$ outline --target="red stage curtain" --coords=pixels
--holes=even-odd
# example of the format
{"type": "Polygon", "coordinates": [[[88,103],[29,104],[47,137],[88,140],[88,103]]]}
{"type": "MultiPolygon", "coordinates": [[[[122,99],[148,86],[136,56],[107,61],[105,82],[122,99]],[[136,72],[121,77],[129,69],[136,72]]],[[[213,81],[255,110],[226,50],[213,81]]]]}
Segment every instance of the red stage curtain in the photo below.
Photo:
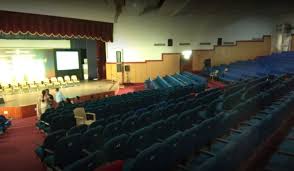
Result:
{"type": "Polygon", "coordinates": [[[106,42],[113,41],[113,23],[110,23],[94,21],[76,19],[59,17],[21,13],[4,11],[0,11],[0,34],[14,35],[27,34],[35,36],[60,38],[67,39],[77,38],[80,39],[87,39],[100,40],[106,42]]]}

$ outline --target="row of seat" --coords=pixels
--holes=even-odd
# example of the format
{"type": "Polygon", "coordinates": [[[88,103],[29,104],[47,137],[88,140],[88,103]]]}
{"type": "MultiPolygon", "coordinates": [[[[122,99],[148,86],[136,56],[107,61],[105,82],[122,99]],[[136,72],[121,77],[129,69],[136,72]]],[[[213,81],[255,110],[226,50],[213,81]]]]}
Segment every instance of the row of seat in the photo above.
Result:
{"type": "MultiPolygon", "coordinates": [[[[185,118],[183,123],[185,124],[180,124],[182,120],[174,119],[175,123],[177,123],[181,125],[183,125],[183,129],[180,129],[181,126],[178,127],[180,131],[181,130],[186,130],[184,129],[188,127],[190,125],[186,123],[193,123],[193,119],[191,119],[193,115],[189,115],[190,112],[187,111],[187,112],[184,112],[180,115],[181,117],[174,116],[177,118],[185,118]],[[187,114],[188,113],[188,116],[187,114]],[[184,116],[186,117],[183,117],[184,116]]],[[[108,140],[113,142],[110,144],[116,144],[112,147],[117,147],[118,144],[120,148],[123,143],[118,143],[117,145],[117,141],[122,142],[119,140],[123,139],[126,140],[128,136],[126,138],[125,134],[123,134],[108,140]]],[[[139,135],[134,137],[144,137],[146,137],[144,136],[138,136],[142,133],[147,132],[146,134],[148,135],[151,133],[147,131],[151,129],[145,128],[144,131],[140,130],[138,134],[139,135]]],[[[113,153],[117,155],[110,155],[112,156],[116,156],[116,157],[126,154],[119,151],[119,153],[113,153]],[[119,155],[120,154],[122,155],[119,155]]],[[[142,144],[137,142],[130,147],[135,147],[135,145],[140,144],[142,144]]],[[[206,105],[210,107],[209,108],[213,106],[214,105],[206,105]]],[[[107,152],[108,155],[105,156],[109,156],[110,152],[107,152]]],[[[202,95],[204,95],[205,97],[206,92],[204,93],[202,95]]],[[[144,138],[143,139],[142,141],[147,140],[144,138]]],[[[162,123],[158,125],[164,125],[162,123]]],[[[154,138],[159,138],[155,136],[154,136],[154,138]]],[[[200,102],[199,104],[204,104],[200,102]]],[[[201,96],[201,94],[200,93],[200,98],[201,96]]],[[[195,110],[194,112],[191,113],[195,113],[195,110]]],[[[130,149],[126,150],[129,151],[130,149]]],[[[263,98],[262,102],[264,100],[263,98]]],[[[155,132],[154,135],[156,135],[155,132]]],[[[210,115],[213,116],[215,115],[210,115]]],[[[160,132],[162,131],[157,131],[160,132]]],[[[216,104],[215,106],[217,106],[216,104]]],[[[138,148],[134,148],[136,149],[138,148]]],[[[138,149],[140,149],[139,147],[138,149]]],[[[190,126],[191,127],[191,124],[190,126]]]]}
{"type": "Polygon", "coordinates": [[[25,81],[10,83],[1,83],[0,86],[0,94],[6,95],[8,94],[12,94],[29,92],[36,91],[53,88],[63,87],[67,87],[72,86],[79,85],[80,81],[78,79],[76,75],[69,76],[67,75],[63,77],[51,77],[50,79],[46,78],[44,80],[32,81],[25,81]]]}
{"type": "MultiPolygon", "coordinates": [[[[289,132],[288,134],[282,142],[278,147],[276,152],[272,155],[265,168],[266,171],[290,171],[294,170],[294,128],[292,127],[289,132]]],[[[293,115],[293,110],[292,110],[287,113],[293,115]]]]}
{"type": "Polygon", "coordinates": [[[261,77],[267,75],[273,75],[290,74],[294,73],[294,66],[293,68],[294,62],[294,56],[292,52],[283,52],[285,53],[273,54],[269,56],[261,57],[260,57],[254,60],[242,61],[235,62],[227,65],[222,65],[204,69],[206,70],[203,72],[213,77],[216,77],[222,81],[229,82],[234,82],[246,79],[249,79],[253,77],[261,77]]]}
{"type": "Polygon", "coordinates": [[[228,136],[218,138],[216,142],[210,146],[211,150],[210,157],[206,161],[199,165],[197,165],[191,170],[196,171],[219,170],[217,169],[226,170],[236,170],[240,167],[240,163],[248,159],[263,142],[278,128],[281,123],[286,117],[290,115],[289,110],[294,101],[294,92],[292,91],[289,95],[285,96],[281,99],[270,106],[266,109],[250,117],[250,119],[245,122],[242,122],[238,129],[234,129],[234,132],[228,136]]]}
{"type": "Polygon", "coordinates": [[[177,73],[173,75],[168,75],[163,77],[159,76],[156,79],[152,80],[150,78],[145,81],[145,87],[148,89],[162,89],[170,87],[177,86],[194,85],[198,92],[200,92],[204,90],[207,86],[207,82],[206,78],[187,72],[183,72],[181,73],[177,73]]]}
{"type": "MultiPolygon", "coordinates": [[[[98,101],[72,105],[58,109],[54,109],[47,111],[41,116],[41,120],[37,123],[37,127],[47,132],[53,131],[57,129],[57,128],[61,129],[61,125],[64,129],[68,129],[67,124],[62,124],[63,121],[58,122],[52,118],[59,116],[59,119],[61,115],[66,115],[66,118],[72,117],[71,121],[74,120],[73,109],[80,106],[85,108],[87,112],[95,113],[95,117],[98,121],[102,119],[106,121],[112,121],[117,118],[121,118],[121,115],[125,115],[123,116],[126,117],[131,114],[130,112],[135,110],[139,108],[143,108],[143,106],[147,106],[153,104],[158,103],[162,100],[167,99],[172,97],[176,97],[182,95],[188,95],[194,92],[193,87],[189,87],[171,88],[165,91],[161,91],[155,90],[148,92],[144,92],[131,93],[127,95],[106,98],[103,100],[98,100],[98,101]],[[50,128],[53,123],[52,130],[50,128]]],[[[73,122],[67,122],[69,126],[74,124],[73,122]]]]}
{"type": "MultiPolygon", "coordinates": [[[[266,99],[270,99],[269,97],[271,90],[266,97],[264,93],[261,93],[256,97],[251,98],[246,102],[239,106],[230,113],[222,113],[200,124],[199,126],[203,124],[206,126],[200,127],[196,126],[187,131],[189,136],[189,140],[182,140],[184,135],[187,135],[186,131],[183,133],[179,133],[170,138],[170,144],[165,142],[166,143],[155,144],[138,155],[135,159],[131,159],[127,161],[124,167],[124,171],[147,170],[171,170],[175,163],[180,163],[181,165],[178,166],[179,169],[187,170],[194,169],[202,163],[207,159],[214,156],[213,152],[205,150],[200,150],[200,154],[195,157],[189,162],[185,162],[189,158],[191,158],[193,151],[198,150],[202,147],[210,142],[217,137],[222,135],[229,130],[227,128],[234,127],[237,123],[237,121],[243,120],[250,115],[251,115],[254,110],[262,109],[261,105],[266,99]],[[184,161],[185,165],[181,164],[184,161]]],[[[212,150],[216,148],[221,149],[223,148],[218,148],[218,144],[216,144],[216,147],[209,146],[212,150]]]]}
{"type": "MultiPolygon", "coordinates": [[[[118,137],[114,137],[115,135],[115,131],[121,131],[118,133],[122,133],[120,128],[116,128],[118,127],[120,122],[113,122],[113,125],[112,123],[107,126],[103,129],[102,125],[95,127],[97,123],[93,123],[89,128],[87,132],[85,132],[85,135],[89,136],[89,134],[94,133],[96,134],[91,136],[94,142],[93,144],[88,142],[89,143],[84,143],[82,144],[87,144],[88,148],[84,146],[84,148],[90,151],[93,151],[93,148],[97,150],[97,147],[99,150],[99,146],[103,145],[103,141],[99,142],[99,140],[104,139],[101,137],[105,136],[110,142],[106,143],[104,143],[104,146],[110,146],[106,144],[113,144],[113,141],[123,138],[126,139],[126,134],[119,135],[118,137]],[[109,137],[108,136],[104,134],[109,133],[114,138],[107,138],[109,137]]],[[[169,128],[164,126],[165,121],[163,120],[156,123],[151,124],[149,127],[147,127],[140,129],[138,128],[139,130],[132,133],[128,133],[128,131],[135,131],[129,128],[123,132],[134,136],[130,136],[131,141],[128,141],[133,143],[129,146],[132,147],[137,144],[141,144],[141,148],[145,145],[143,144],[148,145],[148,142],[144,143],[144,141],[147,137],[146,138],[142,138],[142,136],[143,132],[150,137],[152,128],[157,131],[152,134],[155,135],[155,134],[158,130],[154,128],[160,127],[169,128]],[[141,143],[136,142],[136,140],[139,141],[141,140],[141,143]]],[[[173,124],[177,123],[177,115],[173,115],[175,116],[169,117],[169,119],[170,125],[175,125],[173,124]]],[[[116,153],[116,155],[108,155],[114,153],[107,152],[108,160],[113,160],[110,158],[117,158],[119,153],[116,153]]],[[[175,128],[173,129],[172,128],[166,129],[166,131],[170,131],[174,130],[176,127],[174,126],[175,128]]],[[[128,155],[132,154],[131,153],[131,148],[127,151],[129,151],[128,155]]],[[[183,125],[187,126],[187,123],[180,124],[183,125]]],[[[46,140],[48,140],[51,135],[52,134],[50,134],[46,140]]],[[[124,121],[128,123],[128,118],[124,121]]],[[[169,134],[165,133],[167,134],[161,134],[166,136],[169,134]]],[[[140,123],[142,124],[137,124],[140,125],[144,125],[144,123],[140,123]]],[[[184,106],[178,105],[176,106],[180,107],[184,106]]],[[[78,129],[73,128],[73,129],[77,130],[81,130],[77,128],[78,129]]],[[[179,117],[180,120],[183,117],[179,117]]],[[[187,121],[191,122],[191,119],[187,121]]],[[[177,128],[180,128],[180,125],[177,127],[177,128]]],[[[133,151],[134,154],[137,151],[133,151]]],[[[145,125],[147,124],[149,123],[145,123],[145,125]]],[[[123,154],[122,152],[120,156],[123,154]]],[[[158,115],[160,115],[159,112],[158,115]]]]}

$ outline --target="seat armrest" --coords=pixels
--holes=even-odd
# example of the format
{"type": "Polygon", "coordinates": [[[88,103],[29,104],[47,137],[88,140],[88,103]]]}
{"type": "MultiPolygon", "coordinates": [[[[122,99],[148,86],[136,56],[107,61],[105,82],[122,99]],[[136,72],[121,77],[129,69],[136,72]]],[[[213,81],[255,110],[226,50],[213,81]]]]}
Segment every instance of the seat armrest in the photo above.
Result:
{"type": "Polygon", "coordinates": [[[84,119],[84,117],[76,116],[74,117],[77,119],[84,119]]]}
{"type": "Polygon", "coordinates": [[[92,154],[93,153],[85,149],[84,149],[81,151],[88,155],[92,154]]]}
{"type": "Polygon", "coordinates": [[[55,153],[51,150],[46,148],[45,149],[44,148],[45,152],[52,154],[53,154],[55,153]]]}
{"type": "Polygon", "coordinates": [[[56,166],[54,168],[55,171],[62,171],[62,169],[60,167],[56,166]]]}
{"type": "Polygon", "coordinates": [[[177,166],[177,167],[183,170],[188,171],[189,169],[185,166],[180,164],[178,165],[177,166]]]}
{"type": "Polygon", "coordinates": [[[96,114],[95,113],[91,113],[87,112],[86,115],[92,115],[93,116],[93,120],[96,120],[96,114]]]}

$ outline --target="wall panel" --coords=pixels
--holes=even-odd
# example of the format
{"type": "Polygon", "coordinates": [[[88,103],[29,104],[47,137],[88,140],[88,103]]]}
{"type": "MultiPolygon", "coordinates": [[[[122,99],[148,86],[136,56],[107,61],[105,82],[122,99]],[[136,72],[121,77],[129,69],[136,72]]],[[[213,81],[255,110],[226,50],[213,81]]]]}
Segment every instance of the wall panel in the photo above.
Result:
{"type": "MultiPolygon", "coordinates": [[[[163,54],[162,56],[162,60],[155,60],[143,62],[125,62],[124,65],[130,65],[130,72],[128,73],[124,72],[124,82],[127,83],[127,82],[134,83],[141,83],[143,82],[150,77],[152,79],[156,78],[158,75],[163,76],[173,74],[180,71],[180,54],[163,54]]],[[[122,81],[122,73],[120,73],[116,72],[116,64],[114,63],[107,63],[106,67],[107,71],[107,79],[110,80],[117,80],[122,81]]]]}
{"type": "Polygon", "coordinates": [[[194,71],[198,71],[203,69],[204,65],[204,60],[210,58],[212,66],[217,65],[223,64],[227,64],[238,61],[243,60],[253,59],[259,56],[269,55],[271,50],[271,37],[269,36],[264,36],[263,40],[261,41],[238,41],[237,40],[236,45],[220,46],[215,46],[214,49],[208,50],[194,50],[193,53],[192,57],[193,65],[192,67],[194,71]]]}

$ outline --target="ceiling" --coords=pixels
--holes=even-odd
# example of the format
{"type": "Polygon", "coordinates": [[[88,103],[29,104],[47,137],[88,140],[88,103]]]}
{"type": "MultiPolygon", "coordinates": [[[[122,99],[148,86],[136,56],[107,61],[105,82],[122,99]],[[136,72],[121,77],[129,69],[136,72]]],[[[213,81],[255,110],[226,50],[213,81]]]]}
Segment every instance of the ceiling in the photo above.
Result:
{"type": "Polygon", "coordinates": [[[38,0],[40,1],[32,0],[6,0],[1,3],[0,10],[5,10],[34,13],[69,17],[87,19],[93,19],[103,21],[115,21],[115,16],[118,17],[121,15],[132,16],[138,16],[145,15],[152,13],[162,16],[200,16],[207,15],[218,16],[222,15],[226,16],[239,15],[263,15],[271,17],[277,17],[275,16],[291,13],[294,9],[294,1],[284,0],[205,0],[38,0]]]}

